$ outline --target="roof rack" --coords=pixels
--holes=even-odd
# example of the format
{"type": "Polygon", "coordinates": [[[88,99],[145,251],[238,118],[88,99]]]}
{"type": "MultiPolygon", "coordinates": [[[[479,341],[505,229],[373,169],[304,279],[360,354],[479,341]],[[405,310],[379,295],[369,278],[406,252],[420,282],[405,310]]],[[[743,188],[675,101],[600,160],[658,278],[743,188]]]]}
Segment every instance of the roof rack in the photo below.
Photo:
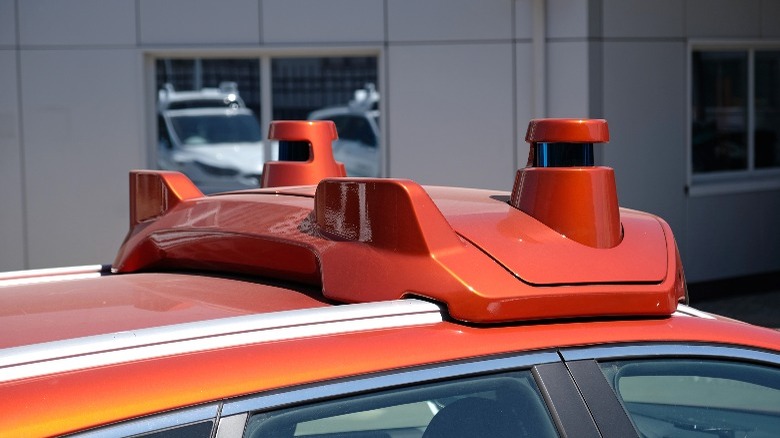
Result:
{"type": "MultiPolygon", "coordinates": [[[[482,242],[459,223],[457,231],[422,186],[410,180],[326,176],[313,188],[274,188],[204,197],[184,175],[159,171],[135,171],[131,173],[131,228],[112,268],[118,273],[160,269],[198,269],[259,275],[320,286],[323,296],[338,302],[351,303],[393,300],[405,297],[423,297],[446,305],[452,318],[476,324],[554,318],[673,314],[679,301],[687,300],[681,261],[669,226],[652,215],[623,211],[621,234],[608,230],[609,239],[602,239],[601,222],[587,222],[584,242],[563,235],[555,221],[566,214],[566,205],[554,209],[539,207],[544,199],[557,203],[570,197],[541,199],[526,184],[530,175],[539,174],[534,184],[540,191],[561,172],[559,168],[531,166],[520,171],[509,204],[491,200],[494,211],[478,221],[479,226],[489,227],[482,242]],[[579,268],[555,264],[556,260],[593,259],[603,272],[579,277],[596,280],[556,282],[556,271],[579,268]],[[538,241],[518,241],[502,228],[511,222],[537,232],[538,241]],[[630,265],[646,265],[651,268],[620,268],[622,260],[634,256],[638,259],[630,265]],[[538,254],[530,259],[512,260],[512,254],[538,254]],[[559,243],[541,244],[549,234],[558,236],[559,243]],[[553,278],[538,284],[528,278],[553,278]],[[546,254],[554,247],[559,254],[546,254]]],[[[611,198],[614,184],[591,184],[590,196],[611,198]]],[[[583,174],[613,175],[587,165],[567,166],[583,174]]],[[[309,122],[284,122],[288,128],[314,129],[309,122]]],[[[328,144],[309,140],[315,158],[328,144]]],[[[529,134],[536,143],[549,144],[548,139],[529,134]]],[[[568,187],[574,191],[582,182],[575,179],[568,187]]],[[[615,196],[614,209],[621,224],[615,196]]],[[[587,260],[584,266],[597,266],[587,260]]]]}

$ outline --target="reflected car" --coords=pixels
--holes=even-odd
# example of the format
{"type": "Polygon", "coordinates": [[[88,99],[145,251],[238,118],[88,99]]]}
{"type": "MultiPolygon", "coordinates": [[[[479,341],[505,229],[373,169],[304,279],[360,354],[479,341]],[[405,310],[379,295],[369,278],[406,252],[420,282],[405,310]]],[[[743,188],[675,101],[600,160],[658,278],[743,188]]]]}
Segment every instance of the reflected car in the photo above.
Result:
{"type": "Polygon", "coordinates": [[[259,187],[264,163],[267,159],[265,143],[262,138],[260,126],[253,112],[246,108],[191,108],[187,109],[165,110],[158,119],[160,136],[158,152],[158,164],[161,169],[180,171],[190,177],[201,190],[208,193],[259,187]]]}
{"type": "Polygon", "coordinates": [[[334,122],[340,138],[333,142],[333,153],[336,160],[344,163],[348,176],[363,177],[377,177],[381,175],[380,140],[381,139],[378,103],[380,97],[372,85],[366,88],[356,91],[354,100],[347,105],[330,107],[314,111],[308,115],[308,120],[330,120],[334,122]]]}
{"type": "Polygon", "coordinates": [[[333,122],[277,122],[279,143],[307,141],[312,145],[312,161],[279,161],[267,167],[283,185],[206,195],[183,173],[157,170],[130,172],[129,231],[111,264],[2,273],[0,284],[0,436],[261,438],[266,437],[350,438],[533,437],[774,437],[780,430],[780,332],[702,312],[690,306],[682,263],[670,226],[658,216],[618,207],[613,169],[591,164],[593,144],[610,139],[605,120],[543,119],[531,121],[526,139],[532,144],[529,166],[518,170],[502,190],[423,186],[406,179],[336,177],[323,169],[341,169],[329,154],[333,122]],[[298,184],[316,175],[318,184],[298,184]]]}

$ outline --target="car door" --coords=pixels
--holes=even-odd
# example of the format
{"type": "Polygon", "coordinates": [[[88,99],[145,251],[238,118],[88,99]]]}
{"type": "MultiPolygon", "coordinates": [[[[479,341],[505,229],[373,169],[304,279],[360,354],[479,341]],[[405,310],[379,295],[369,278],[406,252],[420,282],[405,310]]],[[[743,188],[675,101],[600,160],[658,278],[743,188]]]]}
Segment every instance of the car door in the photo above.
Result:
{"type": "Polygon", "coordinates": [[[216,437],[240,437],[379,438],[483,436],[542,437],[572,436],[587,437],[600,436],[593,420],[558,354],[551,351],[475,359],[427,366],[323,383],[231,400],[223,404],[216,437]]]}
{"type": "Polygon", "coordinates": [[[688,344],[670,344],[627,345],[568,350],[561,353],[600,429],[605,436],[618,436],[612,428],[628,419],[641,437],[696,438],[729,437],[775,437],[780,435],[780,357],[777,353],[728,345],[688,344]],[[615,414],[616,403],[624,408],[625,416],[615,414]]]}

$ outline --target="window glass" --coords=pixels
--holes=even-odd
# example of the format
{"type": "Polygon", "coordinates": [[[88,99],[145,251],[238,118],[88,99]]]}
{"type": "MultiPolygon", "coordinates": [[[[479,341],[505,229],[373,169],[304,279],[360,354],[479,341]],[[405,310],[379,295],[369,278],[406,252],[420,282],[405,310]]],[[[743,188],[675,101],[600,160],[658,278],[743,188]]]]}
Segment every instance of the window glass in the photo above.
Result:
{"type": "Polygon", "coordinates": [[[204,421],[206,422],[195,423],[163,430],[161,430],[139,435],[135,435],[135,437],[152,438],[206,438],[210,437],[213,427],[213,421],[204,421]]]}
{"type": "Polygon", "coordinates": [[[277,58],[272,61],[273,118],[277,120],[331,120],[336,123],[339,139],[333,142],[334,158],[343,163],[349,176],[377,177],[381,175],[378,142],[380,137],[378,104],[380,95],[376,86],[378,78],[376,57],[319,57],[315,58],[277,58]]]}
{"type": "Polygon", "coordinates": [[[312,111],[330,107],[347,106],[354,99],[356,91],[362,89],[368,84],[377,84],[377,57],[314,57],[310,58],[272,58],[273,120],[306,120],[312,111]]]}
{"type": "Polygon", "coordinates": [[[74,434],[69,436],[86,438],[111,437],[176,438],[182,437],[205,438],[210,437],[214,428],[214,419],[217,414],[218,404],[211,404],[180,410],[172,411],[156,415],[146,416],[115,424],[74,434]]]}
{"type": "Polygon", "coordinates": [[[356,115],[339,115],[331,118],[335,125],[339,134],[339,139],[359,142],[366,146],[376,147],[377,143],[377,139],[374,130],[371,125],[369,117],[356,115]]]}
{"type": "Polygon", "coordinates": [[[755,168],[780,167],[780,51],[758,51],[755,55],[755,129],[754,133],[755,149],[755,168]]]}
{"type": "MultiPolygon", "coordinates": [[[[252,110],[255,115],[260,115],[261,106],[259,59],[255,58],[241,59],[226,58],[200,59],[176,59],[166,58],[156,60],[156,90],[163,90],[168,83],[176,91],[182,92],[202,90],[204,88],[220,89],[220,85],[232,83],[243,102],[243,105],[252,110]]],[[[171,109],[222,105],[212,99],[210,104],[205,100],[197,104],[198,94],[193,94],[186,99],[172,103],[171,109]]]]}
{"type": "Polygon", "coordinates": [[[694,173],[735,170],[746,170],[748,165],[748,143],[747,138],[748,98],[748,55],[747,51],[695,51],[692,56],[692,164],[694,173]]]}
{"type": "Polygon", "coordinates": [[[289,408],[281,411],[258,413],[250,417],[244,437],[317,437],[418,437],[433,438],[459,436],[520,437],[556,437],[557,433],[529,371],[495,376],[487,376],[397,389],[289,408]]]}
{"type": "Polygon", "coordinates": [[[733,437],[775,437],[780,429],[780,370],[760,365],[719,361],[671,359],[664,360],[625,361],[602,364],[602,370],[620,397],[635,426],[642,436],[653,437],[688,437],[692,438],[733,437]]]}
{"type": "Polygon", "coordinates": [[[337,116],[349,116],[352,121],[344,129],[338,128],[341,138],[333,143],[335,159],[343,164],[350,176],[380,176],[378,83],[377,56],[338,56],[334,57],[280,57],[270,59],[271,74],[264,77],[260,74],[261,58],[163,58],[155,60],[157,131],[156,166],[161,169],[183,172],[205,193],[254,188],[259,187],[265,162],[281,158],[277,143],[266,139],[268,126],[261,126],[261,120],[330,120],[337,116]],[[261,90],[271,88],[270,108],[262,108],[261,90]]]}
{"type": "Polygon", "coordinates": [[[160,59],[156,61],[157,107],[158,123],[157,168],[183,172],[205,193],[254,188],[259,187],[263,165],[274,154],[270,144],[264,141],[260,124],[260,59],[160,59]]]}
{"type": "Polygon", "coordinates": [[[261,141],[260,129],[252,115],[248,113],[241,113],[231,109],[227,109],[215,114],[208,113],[202,114],[177,114],[171,112],[170,120],[173,131],[184,146],[228,143],[232,144],[257,142],[261,141]]]}

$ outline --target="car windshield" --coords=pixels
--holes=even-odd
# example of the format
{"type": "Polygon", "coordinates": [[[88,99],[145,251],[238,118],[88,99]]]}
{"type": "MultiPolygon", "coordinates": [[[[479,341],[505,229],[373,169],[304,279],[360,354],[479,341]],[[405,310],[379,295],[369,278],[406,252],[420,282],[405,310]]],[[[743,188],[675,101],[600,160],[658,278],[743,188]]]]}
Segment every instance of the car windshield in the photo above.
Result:
{"type": "Polygon", "coordinates": [[[171,117],[171,125],[184,146],[191,146],[207,144],[227,143],[260,142],[262,138],[259,125],[256,119],[251,114],[226,114],[202,115],[181,115],[171,117]]]}
{"type": "Polygon", "coordinates": [[[167,109],[169,110],[199,108],[236,108],[240,105],[233,100],[223,99],[189,99],[185,100],[168,102],[167,109]]]}

